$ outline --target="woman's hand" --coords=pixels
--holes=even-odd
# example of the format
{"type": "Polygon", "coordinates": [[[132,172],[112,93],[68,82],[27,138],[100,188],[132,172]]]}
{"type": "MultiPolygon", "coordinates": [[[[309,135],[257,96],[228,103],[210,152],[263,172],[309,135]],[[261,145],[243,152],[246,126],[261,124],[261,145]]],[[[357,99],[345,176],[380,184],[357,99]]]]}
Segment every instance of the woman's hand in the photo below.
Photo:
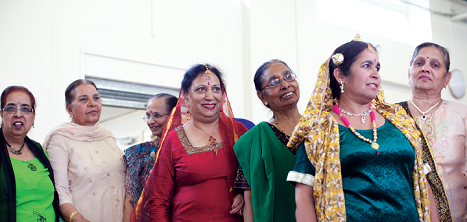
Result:
{"type": "Polygon", "coordinates": [[[85,219],[82,215],[78,213],[79,214],[77,214],[74,216],[72,221],[70,222],[90,222],[89,220],[85,219]]]}
{"type": "Polygon", "coordinates": [[[90,222],[89,220],[85,219],[83,215],[79,213],[76,208],[71,204],[69,203],[65,203],[60,206],[60,212],[62,213],[63,219],[64,219],[68,222],[90,222]],[[73,217],[73,220],[70,220],[71,218],[70,219],[71,215],[75,212],[78,212],[73,217]]]}
{"type": "Polygon", "coordinates": [[[243,215],[244,199],[244,198],[242,194],[237,194],[234,199],[231,208],[230,214],[234,214],[237,213],[241,216],[243,215]]]}

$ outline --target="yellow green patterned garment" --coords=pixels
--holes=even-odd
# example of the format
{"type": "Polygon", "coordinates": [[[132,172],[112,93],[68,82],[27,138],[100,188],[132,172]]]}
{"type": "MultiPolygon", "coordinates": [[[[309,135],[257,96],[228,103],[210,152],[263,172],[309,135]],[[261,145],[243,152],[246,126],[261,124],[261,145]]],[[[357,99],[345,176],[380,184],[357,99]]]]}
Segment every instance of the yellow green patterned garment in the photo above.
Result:
{"type": "Polygon", "coordinates": [[[49,176],[49,172],[37,158],[26,161],[13,158],[10,158],[12,166],[14,171],[16,184],[17,217],[17,221],[34,221],[43,222],[47,221],[51,222],[55,221],[55,212],[52,204],[54,197],[54,186],[49,176]]]}
{"type": "MultiPolygon", "coordinates": [[[[347,221],[371,222],[378,221],[418,222],[419,218],[415,202],[413,185],[412,172],[415,161],[415,153],[410,143],[398,129],[393,124],[386,120],[385,124],[378,128],[378,142],[380,146],[379,154],[367,143],[355,136],[347,127],[339,125],[340,154],[340,158],[342,170],[342,182],[343,186],[347,221]]],[[[315,174],[315,170],[308,159],[303,142],[301,143],[297,151],[297,162],[294,168],[293,172],[308,175],[311,179],[315,174]]],[[[372,136],[373,130],[355,130],[363,136],[367,138],[372,136]]],[[[288,180],[291,182],[303,182],[299,181],[288,180]]],[[[306,184],[311,184],[303,181],[306,184]]]]}
{"type": "MultiPolygon", "coordinates": [[[[337,122],[330,113],[332,109],[333,101],[331,90],[329,86],[330,79],[329,77],[328,60],[321,65],[315,88],[304,112],[289,141],[288,147],[298,147],[300,143],[304,142],[308,158],[311,163],[316,169],[316,173],[313,184],[316,216],[318,221],[346,221],[346,213],[344,193],[342,183],[340,153],[339,128],[337,122]]],[[[417,212],[421,222],[431,220],[430,207],[428,196],[427,183],[424,172],[421,149],[421,140],[420,133],[416,130],[414,120],[410,118],[402,107],[384,102],[384,95],[380,86],[379,92],[372,102],[372,107],[381,115],[395,126],[407,139],[410,143],[415,153],[415,162],[412,172],[412,177],[414,196],[417,212]]]]}

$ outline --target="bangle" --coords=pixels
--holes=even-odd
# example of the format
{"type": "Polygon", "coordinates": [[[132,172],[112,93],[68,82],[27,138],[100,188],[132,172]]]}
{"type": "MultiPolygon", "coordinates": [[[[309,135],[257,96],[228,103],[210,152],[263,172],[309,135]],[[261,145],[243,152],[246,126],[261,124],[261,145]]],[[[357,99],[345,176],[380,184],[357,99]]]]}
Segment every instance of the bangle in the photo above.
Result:
{"type": "Polygon", "coordinates": [[[70,216],[70,218],[69,222],[72,222],[73,219],[76,214],[78,214],[78,211],[73,212],[70,216]]]}

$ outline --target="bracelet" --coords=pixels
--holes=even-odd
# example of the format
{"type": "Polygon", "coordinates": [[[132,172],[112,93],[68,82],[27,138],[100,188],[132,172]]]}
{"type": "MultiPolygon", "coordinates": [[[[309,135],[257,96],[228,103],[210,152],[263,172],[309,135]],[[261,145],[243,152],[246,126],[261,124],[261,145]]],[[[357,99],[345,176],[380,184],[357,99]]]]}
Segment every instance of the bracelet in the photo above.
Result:
{"type": "Polygon", "coordinates": [[[78,211],[73,212],[70,216],[70,218],[69,222],[72,222],[73,219],[76,214],[78,214],[78,211]]]}

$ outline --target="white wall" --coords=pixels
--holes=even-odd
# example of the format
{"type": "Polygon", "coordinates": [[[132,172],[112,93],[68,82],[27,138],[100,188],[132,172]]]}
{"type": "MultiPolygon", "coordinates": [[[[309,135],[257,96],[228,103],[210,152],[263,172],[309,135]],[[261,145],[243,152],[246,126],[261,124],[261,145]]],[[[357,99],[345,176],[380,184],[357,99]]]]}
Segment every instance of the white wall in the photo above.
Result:
{"type": "MultiPolygon", "coordinates": [[[[87,76],[100,77],[139,83],[178,88],[182,75],[192,64],[208,62],[222,69],[226,75],[228,93],[236,116],[250,119],[256,123],[269,119],[272,115],[257,98],[252,79],[258,66],[269,59],[276,58],[284,60],[298,74],[301,93],[299,108],[303,110],[313,89],[319,67],[336,47],[352,39],[356,33],[361,34],[363,40],[379,45],[383,84],[388,101],[397,102],[410,98],[407,76],[408,65],[415,44],[393,40],[386,34],[382,33],[386,29],[368,21],[379,23],[391,18],[370,14],[356,24],[382,30],[379,34],[363,31],[358,28],[339,25],[318,18],[319,0],[253,0],[249,1],[233,0],[184,0],[168,1],[140,0],[134,1],[112,0],[91,1],[25,0],[10,1],[0,0],[0,89],[13,85],[25,85],[35,94],[38,104],[35,128],[30,131],[30,137],[41,142],[53,127],[70,119],[64,108],[64,90],[73,80],[87,76]]],[[[467,74],[467,23],[451,22],[449,18],[431,14],[424,25],[430,27],[423,32],[408,30],[407,37],[419,36],[420,41],[432,41],[447,47],[451,53],[452,68],[457,68],[467,74]]],[[[451,3],[445,0],[429,0],[431,6],[444,11],[450,11],[451,3]]],[[[350,8],[344,14],[351,18],[358,9],[350,8]]],[[[412,8],[406,5],[396,8],[410,14],[412,8]]],[[[446,89],[443,93],[443,99],[455,100],[446,89]]],[[[363,3],[381,5],[383,1],[365,0],[363,3]]],[[[461,13],[467,11],[467,6],[457,6],[461,13]]],[[[114,131],[118,124],[113,123],[106,127],[114,131]]],[[[467,97],[457,101],[467,104],[467,97]]]]}

